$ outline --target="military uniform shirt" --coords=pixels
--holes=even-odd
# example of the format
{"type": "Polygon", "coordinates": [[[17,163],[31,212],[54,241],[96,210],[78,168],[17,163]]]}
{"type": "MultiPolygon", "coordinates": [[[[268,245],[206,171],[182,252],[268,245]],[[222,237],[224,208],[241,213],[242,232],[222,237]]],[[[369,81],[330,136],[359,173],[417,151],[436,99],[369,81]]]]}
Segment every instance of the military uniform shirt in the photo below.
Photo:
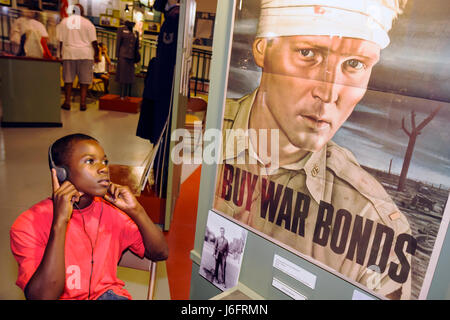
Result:
{"type": "MultiPolygon", "coordinates": [[[[224,115],[222,153],[223,161],[218,165],[216,190],[214,208],[263,233],[298,251],[302,257],[312,257],[318,265],[324,265],[384,296],[396,291],[397,298],[409,299],[411,287],[411,269],[404,283],[397,283],[387,274],[392,263],[401,265],[394,251],[397,236],[404,233],[411,235],[410,227],[406,218],[398,209],[379,182],[361,168],[352,154],[347,150],[330,141],[320,151],[311,153],[298,162],[280,167],[270,173],[253,150],[244,133],[248,128],[250,113],[257,91],[238,100],[227,99],[224,115]],[[393,230],[392,246],[386,246],[384,257],[388,257],[385,268],[376,273],[376,266],[367,266],[372,249],[377,227],[386,232],[387,236],[392,233],[385,226],[393,230]],[[328,213],[318,220],[318,212],[321,201],[331,204],[333,213],[327,237],[319,234],[325,230],[316,226],[316,221],[327,219],[328,213]],[[240,129],[233,139],[225,134],[227,129],[240,129]],[[355,237],[359,234],[370,235],[370,240],[365,242],[358,238],[351,238],[353,233],[355,237]],[[229,185],[224,179],[224,173],[228,177],[233,169],[233,181],[229,185]],[[312,241],[316,232],[316,242],[312,241]],[[341,230],[336,230],[335,225],[339,226],[341,230]]],[[[376,261],[378,262],[384,247],[382,242],[376,261]]],[[[410,266],[411,256],[407,253],[406,258],[410,266]]]]}

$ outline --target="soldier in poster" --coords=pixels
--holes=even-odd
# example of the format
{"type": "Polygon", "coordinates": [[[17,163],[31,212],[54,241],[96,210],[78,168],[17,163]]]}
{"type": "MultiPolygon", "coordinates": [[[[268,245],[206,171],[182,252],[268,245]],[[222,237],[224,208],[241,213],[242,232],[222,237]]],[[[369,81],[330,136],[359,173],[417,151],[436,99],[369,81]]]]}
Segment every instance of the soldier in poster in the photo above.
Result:
{"type": "Polygon", "coordinates": [[[400,0],[373,0],[357,1],[347,0],[262,0],[257,32],[252,49],[254,61],[262,70],[259,87],[250,94],[238,99],[227,99],[223,124],[223,161],[218,167],[214,208],[286,245],[385,297],[392,299],[409,299],[411,292],[411,258],[415,252],[417,244],[407,219],[398,209],[381,184],[360,166],[351,152],[330,140],[347,119],[366,92],[372,69],[380,59],[380,52],[390,44],[388,31],[406,3],[400,0]],[[261,143],[264,134],[275,134],[276,140],[266,139],[267,144],[261,143]]]}

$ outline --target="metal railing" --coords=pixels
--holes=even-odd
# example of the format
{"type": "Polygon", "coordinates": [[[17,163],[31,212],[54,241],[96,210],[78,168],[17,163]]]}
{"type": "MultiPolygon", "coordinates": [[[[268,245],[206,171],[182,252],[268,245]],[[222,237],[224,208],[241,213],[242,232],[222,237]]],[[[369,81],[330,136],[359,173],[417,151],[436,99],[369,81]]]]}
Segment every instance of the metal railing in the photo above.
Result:
{"type": "Polygon", "coordinates": [[[8,8],[6,12],[3,8],[5,7],[0,7],[0,29],[1,35],[0,33],[1,44],[0,49],[2,52],[13,53],[13,49],[9,37],[11,26],[13,22],[20,14],[20,10],[8,8]]]}
{"type": "MultiPolygon", "coordinates": [[[[196,48],[194,45],[192,52],[191,88],[191,90],[196,96],[198,92],[206,93],[209,91],[209,76],[212,51],[196,48]]],[[[10,8],[6,11],[0,7],[0,36],[1,42],[0,47],[0,51],[13,54],[13,49],[9,38],[11,26],[16,18],[20,16],[20,10],[10,8]]],[[[145,73],[151,59],[156,56],[157,41],[152,39],[143,39],[140,44],[141,62],[138,64],[137,73],[145,73]]],[[[108,54],[112,63],[112,73],[117,63],[117,58],[115,53],[116,41],[116,32],[105,29],[100,27],[96,27],[98,43],[103,42],[108,47],[108,54]]],[[[56,55],[58,48],[57,49],[56,39],[52,39],[48,43],[49,48],[53,55],[56,55]]]]}
{"type": "Polygon", "coordinates": [[[212,52],[210,51],[194,48],[193,47],[192,54],[193,60],[191,74],[191,88],[194,84],[194,95],[197,95],[197,92],[207,93],[209,90],[209,79],[210,81],[209,75],[210,71],[211,61],[212,52]]]}
{"type": "MultiPolygon", "coordinates": [[[[191,89],[196,96],[198,92],[207,93],[209,89],[209,75],[212,55],[211,51],[200,49],[193,47],[192,54],[191,89]]],[[[142,72],[146,72],[151,59],[156,56],[157,45],[157,41],[152,39],[143,39],[140,43],[141,60],[138,67],[138,71],[142,72]]],[[[109,56],[113,65],[113,71],[117,63],[116,50],[115,52],[116,42],[116,33],[111,31],[105,30],[97,27],[97,38],[99,43],[102,42],[107,46],[109,56]]]]}

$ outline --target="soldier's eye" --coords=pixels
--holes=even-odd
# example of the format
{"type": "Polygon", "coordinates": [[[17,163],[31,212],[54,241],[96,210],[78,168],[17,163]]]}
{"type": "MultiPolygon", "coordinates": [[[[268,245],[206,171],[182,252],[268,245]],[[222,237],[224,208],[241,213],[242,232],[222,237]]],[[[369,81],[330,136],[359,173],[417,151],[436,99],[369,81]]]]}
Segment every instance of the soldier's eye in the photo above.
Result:
{"type": "Polygon", "coordinates": [[[352,68],[356,70],[361,70],[365,68],[367,66],[364,63],[356,59],[352,59],[347,61],[347,65],[352,68]]]}
{"type": "Polygon", "coordinates": [[[313,58],[315,55],[314,51],[310,49],[300,49],[299,51],[302,56],[306,58],[313,58]]]}

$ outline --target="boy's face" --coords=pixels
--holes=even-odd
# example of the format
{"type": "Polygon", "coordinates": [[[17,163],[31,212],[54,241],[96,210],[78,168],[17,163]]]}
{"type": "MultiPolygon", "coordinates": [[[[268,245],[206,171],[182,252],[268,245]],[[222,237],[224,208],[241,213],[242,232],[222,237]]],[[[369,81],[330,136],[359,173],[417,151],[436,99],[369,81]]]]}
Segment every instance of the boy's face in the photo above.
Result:
{"type": "Polygon", "coordinates": [[[266,39],[256,39],[254,46],[255,60],[259,66],[263,68],[260,91],[263,95],[265,104],[282,134],[286,136],[290,142],[298,148],[309,151],[318,151],[329,141],[351,113],[356,105],[365,94],[372,68],[379,59],[380,47],[374,43],[363,40],[325,36],[288,36],[275,38],[270,42],[266,39]]]}
{"type": "Polygon", "coordinates": [[[83,140],[75,142],[72,146],[72,150],[71,155],[68,160],[69,178],[71,182],[78,191],[94,196],[98,196],[103,197],[107,192],[110,182],[108,165],[108,161],[103,149],[95,140],[83,140]]]}

